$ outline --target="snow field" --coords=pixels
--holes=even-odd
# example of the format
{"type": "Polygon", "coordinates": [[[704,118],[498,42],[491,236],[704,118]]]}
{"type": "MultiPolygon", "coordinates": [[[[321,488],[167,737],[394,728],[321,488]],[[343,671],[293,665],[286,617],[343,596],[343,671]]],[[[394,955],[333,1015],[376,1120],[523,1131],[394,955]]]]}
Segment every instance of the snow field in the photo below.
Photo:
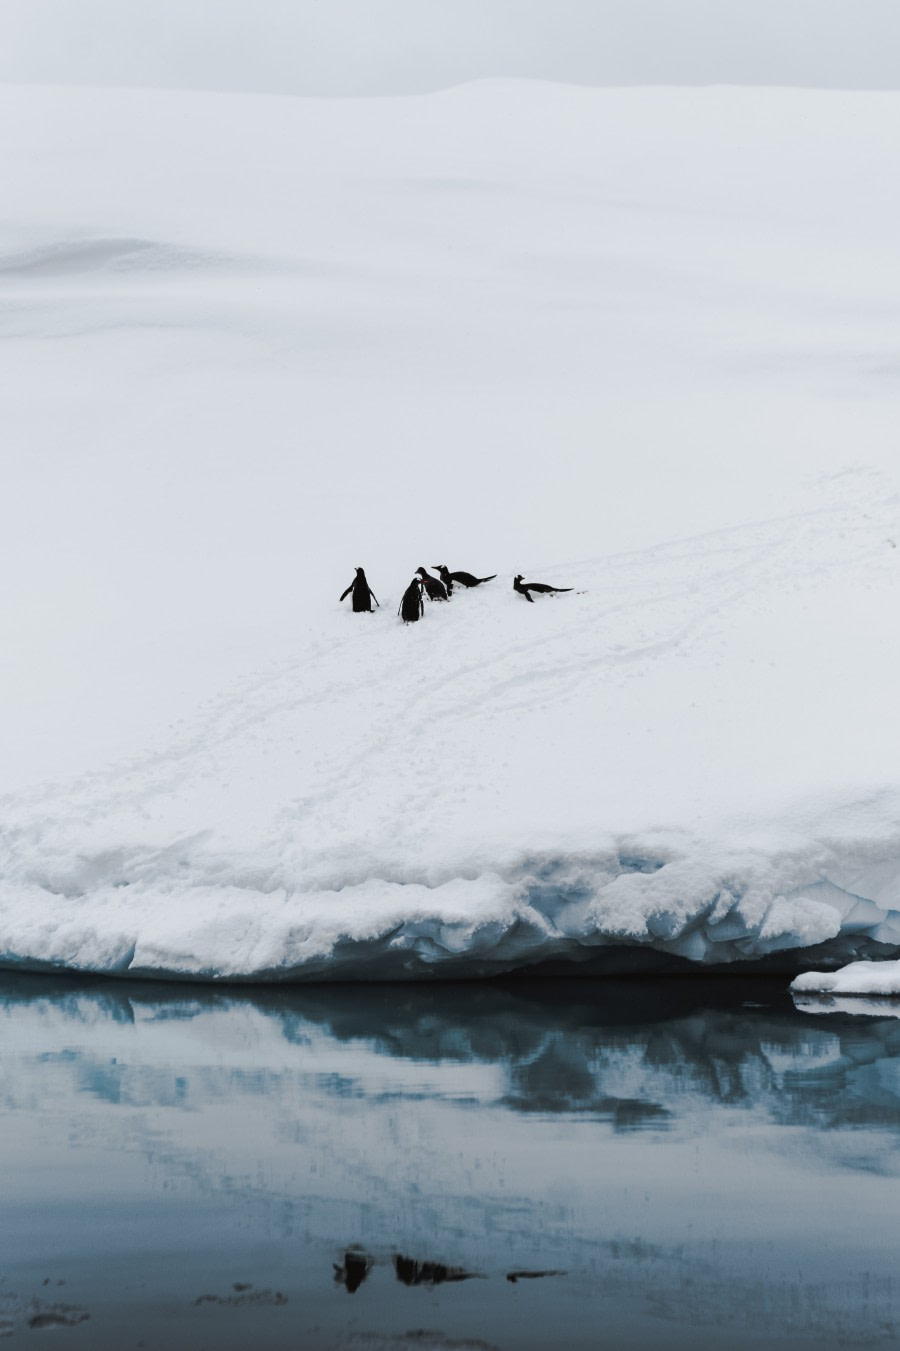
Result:
{"type": "Polygon", "coordinates": [[[858,657],[828,665],[823,642],[828,618],[871,645],[895,586],[893,552],[869,519],[853,528],[852,514],[826,510],[806,521],[782,522],[580,568],[588,586],[526,606],[506,579],[427,607],[419,626],[401,625],[388,592],[372,616],[339,608],[296,660],[234,691],[163,753],[88,777],[53,797],[53,818],[42,790],[19,800],[8,832],[2,896],[6,959],[112,971],[231,977],[490,973],[552,955],[578,956],[607,943],[636,943],[702,962],[732,961],[831,942],[838,955],[900,944],[896,902],[898,834],[888,765],[863,758],[856,786],[845,779],[849,748],[865,735],[871,701],[849,716],[843,700],[858,657]],[[783,723],[774,765],[759,750],[778,691],[797,714],[783,723]],[[841,718],[843,736],[819,746],[822,727],[841,718]],[[884,785],[873,795],[871,771],[879,769],[884,785]]]}
{"type": "Polygon", "coordinates": [[[11,490],[2,504],[3,595],[0,958],[7,964],[220,978],[480,974],[625,943],[709,964],[825,947],[830,961],[900,948],[896,718],[898,565],[896,271],[890,264],[900,218],[900,187],[882,168],[896,153],[896,96],[762,91],[592,91],[490,81],[422,99],[323,101],[117,91],[4,89],[1,160],[12,206],[0,223],[0,338],[9,379],[0,392],[11,490]],[[414,568],[436,560],[498,578],[403,628],[395,611],[414,568]],[[336,603],[360,564],[383,607],[370,617],[336,603]],[[576,590],[528,605],[510,589],[518,572],[576,590]]]}

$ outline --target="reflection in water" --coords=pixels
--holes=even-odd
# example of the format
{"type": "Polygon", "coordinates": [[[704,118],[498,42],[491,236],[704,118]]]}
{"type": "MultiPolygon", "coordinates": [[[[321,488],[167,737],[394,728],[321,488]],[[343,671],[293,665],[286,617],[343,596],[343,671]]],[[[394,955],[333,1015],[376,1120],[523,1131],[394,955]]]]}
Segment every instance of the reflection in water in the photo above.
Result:
{"type": "Polygon", "coordinates": [[[900,1019],[799,1012],[777,985],[743,980],[513,982],[500,986],[278,988],[243,992],[7,975],[0,984],[0,1155],[7,1240],[0,1252],[0,1332],[17,1340],[63,1319],[72,1348],[144,1344],[242,1346],[398,1345],[427,1325],[433,1345],[593,1346],[601,1324],[607,1345],[645,1347],[733,1347],[888,1345],[897,1338],[898,1298],[891,1262],[900,1194],[900,1019]],[[45,1283],[66,1280],[64,1305],[45,1283]]]}
{"type": "Polygon", "coordinates": [[[900,1019],[900,1000],[895,996],[842,996],[830,994],[804,993],[795,992],[792,996],[796,1009],[813,1014],[832,1014],[837,1013],[868,1017],[900,1019]]]}
{"type": "Polygon", "coordinates": [[[33,1314],[28,1318],[27,1323],[28,1328],[34,1330],[63,1327],[72,1327],[88,1319],[89,1315],[86,1311],[67,1305],[57,1305],[33,1314]]]}
{"type": "Polygon", "coordinates": [[[334,1263],[335,1280],[344,1286],[348,1293],[353,1294],[358,1290],[365,1280],[372,1266],[372,1258],[362,1250],[349,1249],[345,1253],[341,1264],[334,1263]]]}
{"type": "MultiPolygon", "coordinates": [[[[182,997],[177,986],[112,984],[85,986],[38,977],[6,975],[0,985],[0,998],[8,1023],[15,1010],[30,1010],[30,1020],[85,1029],[104,1028],[104,1048],[112,1025],[139,1027],[193,1024],[206,1030],[217,1016],[222,1028],[237,1016],[254,1025],[252,1037],[309,1050],[324,1037],[343,1047],[357,1047],[385,1061],[492,1067],[491,1084],[501,1089],[492,1100],[515,1112],[589,1115],[622,1130],[663,1128],[702,1102],[736,1107],[765,1104],[781,1123],[900,1125],[900,1095],[874,1091],[866,1066],[886,1066],[900,1057],[900,1023],[890,1010],[864,1018],[800,1016],[776,985],[766,990],[767,1003],[736,998],[748,984],[675,980],[666,984],[666,998],[627,982],[569,982],[566,988],[472,987],[339,987],[182,997]],[[626,1080],[643,1091],[619,1092],[626,1080]]],[[[149,1101],[172,1108],[186,1105],[189,1092],[218,1074],[212,1063],[174,1074],[169,1065],[112,1060],[87,1036],[84,1045],[49,1046],[35,1057],[36,1063],[71,1067],[71,1088],[111,1103],[149,1101]]],[[[383,1102],[416,1099],[419,1085],[394,1083],[375,1092],[340,1059],[341,1069],[310,1056],[295,1066],[322,1096],[383,1102]]],[[[284,1070],[217,1055],[218,1072],[238,1096],[277,1094],[284,1070]]]]}
{"type": "Polygon", "coordinates": [[[427,1285],[431,1286],[451,1282],[459,1282],[477,1278],[478,1274],[458,1267],[450,1267],[440,1262],[422,1261],[396,1253],[392,1259],[397,1280],[406,1286],[427,1285]]]}
{"type": "Polygon", "coordinates": [[[556,1276],[564,1276],[569,1273],[561,1270],[549,1270],[537,1271],[519,1270],[506,1273],[506,1279],[508,1282],[515,1283],[520,1280],[525,1280],[538,1279],[556,1276]]]}
{"type": "Polygon", "coordinates": [[[197,1297],[193,1302],[195,1306],[210,1304],[232,1307],[287,1304],[287,1298],[282,1292],[269,1289],[257,1290],[248,1282],[233,1282],[230,1292],[224,1295],[216,1294],[205,1294],[197,1297]]]}

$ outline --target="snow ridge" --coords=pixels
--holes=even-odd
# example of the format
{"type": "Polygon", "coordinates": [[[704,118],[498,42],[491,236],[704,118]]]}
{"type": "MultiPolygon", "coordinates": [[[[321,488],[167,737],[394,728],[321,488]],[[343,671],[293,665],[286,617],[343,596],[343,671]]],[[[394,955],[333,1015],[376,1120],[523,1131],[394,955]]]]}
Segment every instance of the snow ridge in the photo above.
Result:
{"type": "MultiPolygon", "coordinates": [[[[798,955],[808,962],[811,949],[835,963],[853,956],[890,956],[900,952],[900,911],[867,897],[864,866],[853,892],[826,880],[778,888],[810,870],[803,852],[775,860],[764,854],[713,858],[697,841],[698,854],[661,861],[607,856],[529,859],[516,870],[448,881],[433,887],[374,878],[336,891],[260,891],[247,886],[178,883],[190,841],[155,855],[129,858],[126,852],[89,862],[76,877],[83,890],[67,894],[54,890],[61,880],[45,874],[40,885],[3,891],[0,912],[3,966],[25,968],[57,967],[119,975],[241,980],[370,979],[490,976],[551,959],[580,963],[599,958],[611,969],[628,969],[628,949],[653,950],[664,970],[667,957],[714,965],[777,957],[779,969],[796,969],[798,955]]],[[[844,850],[823,865],[839,872],[848,865],[844,850]]],[[[895,843],[895,886],[900,884],[900,838],[895,843]]]]}

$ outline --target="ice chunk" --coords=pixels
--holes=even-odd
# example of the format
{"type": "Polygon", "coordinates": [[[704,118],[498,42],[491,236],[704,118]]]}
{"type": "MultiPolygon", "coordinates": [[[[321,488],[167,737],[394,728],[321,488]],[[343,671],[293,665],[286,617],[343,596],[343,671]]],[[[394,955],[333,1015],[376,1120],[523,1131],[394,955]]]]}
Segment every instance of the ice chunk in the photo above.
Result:
{"type": "Polygon", "coordinates": [[[837,995],[884,996],[900,997],[900,960],[883,961],[855,961],[838,970],[829,972],[809,971],[797,976],[790,987],[795,994],[824,993],[837,995]]]}

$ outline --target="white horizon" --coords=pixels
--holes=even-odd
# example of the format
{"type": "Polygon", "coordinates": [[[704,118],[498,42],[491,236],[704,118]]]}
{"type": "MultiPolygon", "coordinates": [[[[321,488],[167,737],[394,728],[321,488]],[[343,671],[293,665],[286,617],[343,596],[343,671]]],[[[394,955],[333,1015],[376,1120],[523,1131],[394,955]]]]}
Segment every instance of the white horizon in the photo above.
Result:
{"type": "Polygon", "coordinates": [[[433,93],[484,78],[536,79],[592,87],[696,85],[888,90],[900,88],[900,9],[889,0],[683,0],[556,0],[454,0],[335,0],[327,7],[310,0],[262,0],[252,8],[231,0],[43,0],[7,0],[0,21],[0,82],[157,88],[341,98],[433,93]]]}

